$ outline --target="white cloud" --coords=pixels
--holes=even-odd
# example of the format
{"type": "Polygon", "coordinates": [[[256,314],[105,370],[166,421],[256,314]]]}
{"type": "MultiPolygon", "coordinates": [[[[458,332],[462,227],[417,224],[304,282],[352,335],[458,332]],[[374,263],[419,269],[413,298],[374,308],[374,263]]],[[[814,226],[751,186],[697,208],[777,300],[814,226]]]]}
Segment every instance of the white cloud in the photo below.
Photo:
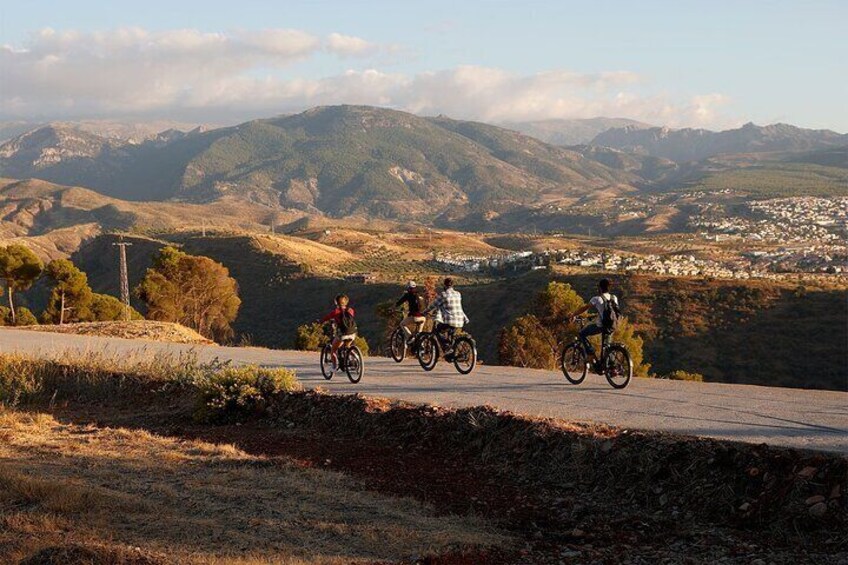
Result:
{"type": "Polygon", "coordinates": [[[328,36],[326,44],[327,50],[340,56],[362,56],[372,54],[378,50],[378,46],[363,39],[358,37],[345,35],[337,33],[333,33],[328,36]]]}
{"type": "Polygon", "coordinates": [[[469,66],[419,74],[388,73],[377,70],[353,70],[321,79],[283,77],[285,67],[323,52],[344,58],[377,56],[394,48],[375,44],[362,38],[334,33],[323,39],[301,30],[279,29],[209,33],[186,29],[153,32],[139,28],[122,28],[109,31],[86,33],[45,29],[33,35],[25,47],[0,46],[0,117],[46,117],[109,116],[133,113],[178,115],[182,112],[202,113],[205,119],[216,122],[221,114],[251,116],[297,111],[316,105],[345,103],[382,105],[427,115],[443,113],[457,118],[497,121],[605,116],[629,117],[657,124],[711,126],[723,121],[719,109],[728,100],[721,94],[702,94],[681,102],[664,95],[644,95],[647,86],[638,75],[625,71],[594,73],[578,73],[558,70],[526,75],[489,67],[469,66]]]}

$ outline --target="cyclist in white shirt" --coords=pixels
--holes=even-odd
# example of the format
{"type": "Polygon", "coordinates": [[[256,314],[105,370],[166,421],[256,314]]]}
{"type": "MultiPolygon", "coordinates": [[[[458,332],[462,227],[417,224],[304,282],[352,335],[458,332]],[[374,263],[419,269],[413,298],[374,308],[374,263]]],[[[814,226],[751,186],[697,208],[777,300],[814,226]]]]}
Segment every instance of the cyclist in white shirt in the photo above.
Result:
{"type": "Polygon", "coordinates": [[[585,305],[568,316],[569,320],[578,317],[593,307],[597,310],[597,317],[594,323],[587,325],[580,330],[579,337],[589,357],[589,361],[592,367],[596,367],[598,359],[594,348],[588,338],[591,336],[601,334],[604,330],[602,318],[607,304],[612,305],[617,311],[619,306],[618,297],[610,293],[611,284],[609,280],[605,278],[599,281],[598,286],[599,295],[595,296],[585,305]]]}

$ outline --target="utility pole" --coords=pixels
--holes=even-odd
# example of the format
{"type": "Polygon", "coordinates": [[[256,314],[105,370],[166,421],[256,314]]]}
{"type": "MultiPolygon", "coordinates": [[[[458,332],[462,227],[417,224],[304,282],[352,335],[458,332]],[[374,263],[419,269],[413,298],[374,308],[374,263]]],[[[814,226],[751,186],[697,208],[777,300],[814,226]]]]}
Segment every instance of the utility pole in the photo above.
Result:
{"type": "Polygon", "coordinates": [[[128,321],[130,320],[130,302],[128,278],[126,252],[126,247],[133,244],[123,241],[123,236],[120,236],[120,241],[112,244],[119,248],[120,266],[120,275],[121,301],[124,305],[124,319],[128,321]]]}

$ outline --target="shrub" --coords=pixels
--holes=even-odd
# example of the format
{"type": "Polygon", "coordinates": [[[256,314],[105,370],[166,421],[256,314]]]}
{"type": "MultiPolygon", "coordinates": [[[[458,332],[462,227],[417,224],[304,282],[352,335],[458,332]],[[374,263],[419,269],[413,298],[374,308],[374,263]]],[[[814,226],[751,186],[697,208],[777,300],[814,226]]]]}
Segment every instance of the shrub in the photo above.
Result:
{"type": "Polygon", "coordinates": [[[197,384],[199,396],[195,417],[201,421],[220,422],[234,421],[248,415],[259,416],[266,415],[275,395],[299,389],[294,371],[278,368],[264,368],[253,365],[236,367],[225,367],[217,371],[207,373],[197,384]]]}
{"type": "Polygon", "coordinates": [[[295,342],[295,349],[305,351],[319,351],[323,345],[327,340],[323,330],[323,324],[319,323],[311,323],[302,325],[297,328],[297,334],[295,342]]]}
{"type": "MultiPolygon", "coordinates": [[[[115,321],[124,320],[125,312],[125,305],[118,299],[110,295],[93,293],[90,308],[92,321],[115,321]]],[[[130,320],[140,320],[144,319],[142,315],[130,306],[130,320]]]]}
{"type": "Polygon", "coordinates": [[[696,373],[691,373],[681,370],[677,370],[667,374],[662,378],[673,380],[703,382],[704,378],[702,374],[696,373]]]}
{"type": "Polygon", "coordinates": [[[35,315],[27,308],[22,306],[16,308],[16,319],[13,324],[11,317],[11,311],[6,323],[7,325],[28,326],[37,325],[38,321],[35,315]]]}
{"type": "Polygon", "coordinates": [[[510,326],[501,331],[499,342],[499,358],[501,363],[513,366],[546,369],[554,369],[556,365],[556,338],[534,315],[530,314],[519,318],[510,326]]]}

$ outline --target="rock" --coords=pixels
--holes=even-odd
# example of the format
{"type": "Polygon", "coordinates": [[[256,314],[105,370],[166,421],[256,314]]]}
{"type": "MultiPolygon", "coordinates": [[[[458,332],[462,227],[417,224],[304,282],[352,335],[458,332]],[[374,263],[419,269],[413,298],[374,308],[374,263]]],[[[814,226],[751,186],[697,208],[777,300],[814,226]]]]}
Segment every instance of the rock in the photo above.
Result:
{"type": "Polygon", "coordinates": [[[766,561],[762,559],[755,559],[750,562],[750,565],[766,565],[766,561]]]}
{"type": "Polygon", "coordinates": [[[811,516],[816,518],[820,518],[824,516],[827,512],[827,507],[826,503],[822,502],[818,502],[810,507],[808,511],[811,516]]]}
{"type": "Polygon", "coordinates": [[[830,498],[840,498],[841,496],[841,485],[837,484],[832,489],[830,494],[830,498]]]}
{"type": "Polygon", "coordinates": [[[578,528],[576,528],[572,530],[571,535],[572,537],[576,537],[578,538],[583,537],[585,536],[585,532],[578,528]]]}
{"type": "Polygon", "coordinates": [[[750,508],[751,505],[747,502],[746,502],[739,506],[738,510],[741,512],[747,512],[750,508]]]}
{"type": "Polygon", "coordinates": [[[825,497],[821,495],[817,495],[809,497],[805,500],[805,504],[809,506],[811,506],[825,501],[825,497]]]}
{"type": "Polygon", "coordinates": [[[817,468],[810,466],[806,466],[796,475],[801,478],[808,479],[814,476],[817,472],[817,468]]]}

